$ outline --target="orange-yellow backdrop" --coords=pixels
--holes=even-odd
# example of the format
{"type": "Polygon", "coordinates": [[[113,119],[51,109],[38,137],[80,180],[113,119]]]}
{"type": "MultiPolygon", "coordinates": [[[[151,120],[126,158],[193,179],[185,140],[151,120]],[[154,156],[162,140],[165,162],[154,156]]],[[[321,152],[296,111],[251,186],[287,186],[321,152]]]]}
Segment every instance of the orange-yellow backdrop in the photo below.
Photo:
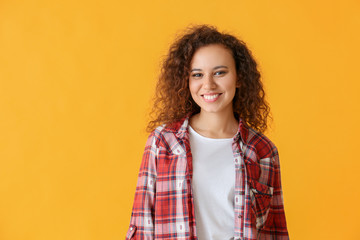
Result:
{"type": "Polygon", "coordinates": [[[359,107],[360,5],[359,1],[284,1],[214,1],[210,0],[188,1],[117,1],[113,0],[93,1],[50,1],[46,0],[18,1],[2,0],[0,7],[0,239],[5,240],[108,240],[123,239],[128,227],[138,171],[147,134],[144,130],[146,123],[149,104],[159,69],[159,63],[177,33],[189,24],[205,23],[215,25],[240,37],[248,44],[258,62],[274,117],[272,128],[266,133],[279,148],[286,217],[291,239],[360,239],[359,224],[360,213],[359,206],[359,133],[360,111],[359,107]]]}

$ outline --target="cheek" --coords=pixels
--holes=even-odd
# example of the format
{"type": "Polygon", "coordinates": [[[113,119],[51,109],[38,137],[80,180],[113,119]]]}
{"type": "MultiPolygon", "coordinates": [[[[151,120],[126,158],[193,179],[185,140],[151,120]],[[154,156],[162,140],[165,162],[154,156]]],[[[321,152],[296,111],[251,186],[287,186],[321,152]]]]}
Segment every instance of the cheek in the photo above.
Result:
{"type": "Polygon", "coordinates": [[[190,80],[189,83],[189,88],[191,95],[196,94],[198,90],[199,87],[197,83],[193,81],[190,80]]]}
{"type": "Polygon", "coordinates": [[[236,90],[236,82],[234,81],[231,81],[224,83],[224,86],[228,91],[233,92],[231,91],[235,92],[236,90]]]}

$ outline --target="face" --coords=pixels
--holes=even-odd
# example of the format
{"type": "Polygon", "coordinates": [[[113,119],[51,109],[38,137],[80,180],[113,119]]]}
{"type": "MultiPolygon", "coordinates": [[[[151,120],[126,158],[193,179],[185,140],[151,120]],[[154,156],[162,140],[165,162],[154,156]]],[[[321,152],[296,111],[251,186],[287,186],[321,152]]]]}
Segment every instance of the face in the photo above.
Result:
{"type": "Polygon", "coordinates": [[[198,49],[193,56],[191,63],[191,70],[189,78],[189,87],[193,100],[201,107],[201,112],[218,113],[224,113],[228,111],[233,112],[232,103],[235,93],[237,85],[237,77],[234,59],[230,50],[219,44],[211,44],[198,49]]]}

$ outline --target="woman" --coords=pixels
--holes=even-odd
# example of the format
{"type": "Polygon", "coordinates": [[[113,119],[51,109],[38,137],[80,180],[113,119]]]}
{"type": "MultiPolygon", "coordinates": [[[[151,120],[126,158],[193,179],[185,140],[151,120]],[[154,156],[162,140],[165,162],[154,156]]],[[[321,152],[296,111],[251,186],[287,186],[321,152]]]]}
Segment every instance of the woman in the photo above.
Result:
{"type": "Polygon", "coordinates": [[[284,210],[281,183],[278,149],[263,133],[266,129],[270,110],[265,95],[256,63],[244,42],[229,34],[217,32],[216,27],[205,25],[191,27],[173,43],[163,64],[161,73],[157,86],[153,110],[156,118],[148,124],[148,129],[151,133],[147,141],[140,169],[130,223],[126,239],[198,239],[202,240],[255,239],[289,239],[284,210]]]}

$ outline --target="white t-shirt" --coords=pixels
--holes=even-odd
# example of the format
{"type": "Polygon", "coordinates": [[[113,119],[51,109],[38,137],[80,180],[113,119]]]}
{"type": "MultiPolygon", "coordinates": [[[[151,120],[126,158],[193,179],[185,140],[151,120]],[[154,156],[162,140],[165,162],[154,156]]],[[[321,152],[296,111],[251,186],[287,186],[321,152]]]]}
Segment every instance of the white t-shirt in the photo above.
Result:
{"type": "Polygon", "coordinates": [[[192,187],[194,195],[196,229],[199,240],[226,240],[233,239],[234,235],[234,199],[235,177],[235,170],[234,159],[232,149],[232,138],[218,139],[208,138],[203,136],[198,133],[189,125],[189,133],[191,149],[193,160],[193,170],[192,187]]]}

